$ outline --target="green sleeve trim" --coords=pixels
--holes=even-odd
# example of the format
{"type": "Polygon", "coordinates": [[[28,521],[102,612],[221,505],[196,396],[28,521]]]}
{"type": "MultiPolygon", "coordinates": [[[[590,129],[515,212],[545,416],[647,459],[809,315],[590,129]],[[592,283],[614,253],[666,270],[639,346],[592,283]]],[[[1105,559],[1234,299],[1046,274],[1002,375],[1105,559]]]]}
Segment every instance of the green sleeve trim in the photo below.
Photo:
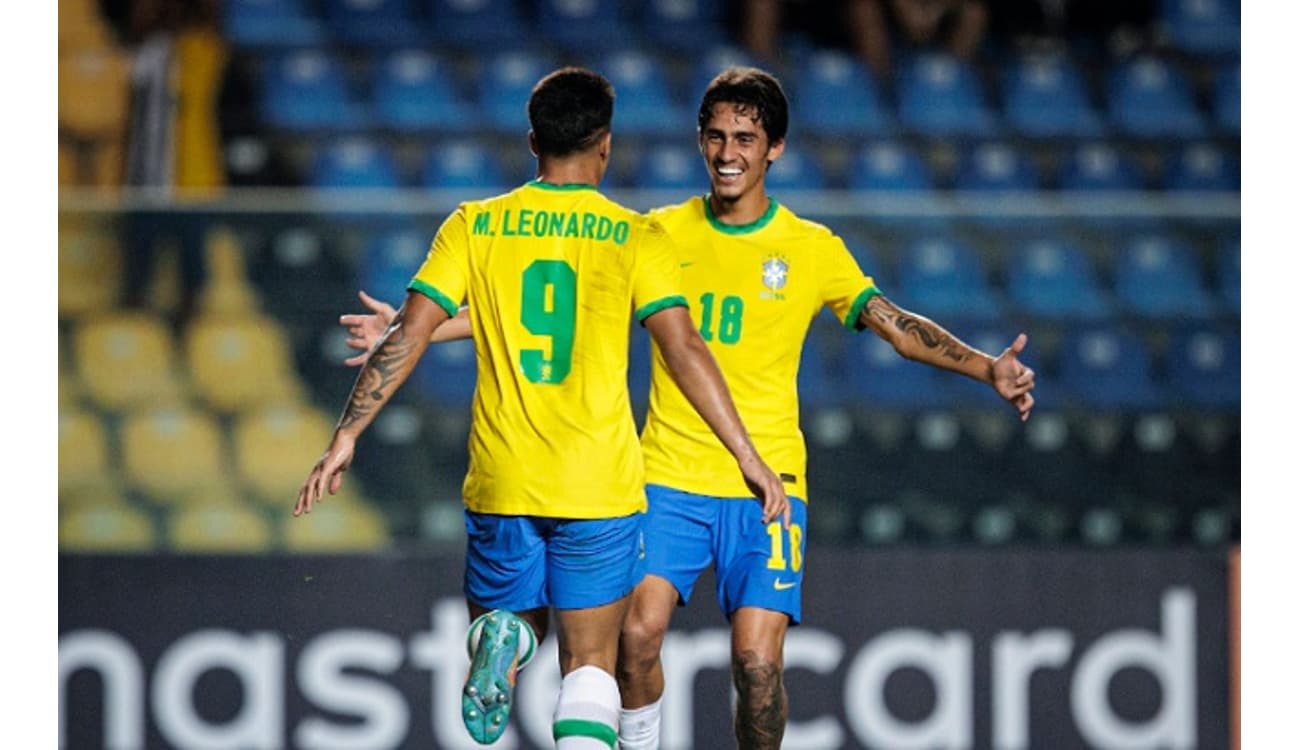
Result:
{"type": "Polygon", "coordinates": [[[618,735],[615,729],[607,725],[594,721],[579,719],[560,719],[553,722],[553,739],[557,741],[566,737],[587,737],[606,743],[612,750],[616,747],[618,735]]]}
{"type": "Polygon", "coordinates": [[[638,321],[643,323],[645,319],[655,313],[667,308],[677,306],[690,307],[685,297],[681,295],[673,295],[647,304],[636,311],[635,315],[638,321]]]}
{"type": "Polygon", "coordinates": [[[449,316],[453,317],[459,312],[459,305],[433,286],[425,282],[418,279],[413,279],[408,285],[407,290],[419,292],[429,298],[445,310],[449,316]]]}
{"type": "Polygon", "coordinates": [[[873,297],[881,294],[880,290],[874,286],[870,286],[861,292],[852,304],[846,317],[843,323],[846,328],[855,331],[861,331],[864,327],[859,323],[859,319],[861,311],[869,300],[873,297]]]}

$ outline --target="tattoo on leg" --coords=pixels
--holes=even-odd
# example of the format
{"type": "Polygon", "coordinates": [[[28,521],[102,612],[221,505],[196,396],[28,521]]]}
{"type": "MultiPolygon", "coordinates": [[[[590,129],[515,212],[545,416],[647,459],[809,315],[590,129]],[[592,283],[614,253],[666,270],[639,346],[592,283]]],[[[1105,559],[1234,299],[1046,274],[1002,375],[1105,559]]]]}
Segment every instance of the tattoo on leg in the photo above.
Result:
{"type": "Polygon", "coordinates": [[[774,663],[764,661],[752,652],[742,652],[739,656],[733,657],[732,672],[739,699],[735,721],[736,736],[741,750],[779,750],[787,720],[787,704],[780,666],[774,663]]]}
{"type": "Polygon", "coordinates": [[[383,399],[399,372],[411,357],[414,347],[407,339],[400,312],[390,326],[378,349],[367,361],[358,377],[349,402],[340,423],[340,427],[346,427],[370,414],[383,399]]]}

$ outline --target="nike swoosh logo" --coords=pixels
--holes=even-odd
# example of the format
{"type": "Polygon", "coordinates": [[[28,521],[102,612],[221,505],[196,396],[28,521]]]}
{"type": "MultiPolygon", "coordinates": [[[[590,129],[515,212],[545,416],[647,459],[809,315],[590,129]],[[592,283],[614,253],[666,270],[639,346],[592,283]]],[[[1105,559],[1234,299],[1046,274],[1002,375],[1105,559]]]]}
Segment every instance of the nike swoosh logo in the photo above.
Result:
{"type": "Polygon", "coordinates": [[[797,582],[784,582],[778,579],[774,583],[774,589],[779,591],[786,590],[792,588],[797,585],[797,582]]]}

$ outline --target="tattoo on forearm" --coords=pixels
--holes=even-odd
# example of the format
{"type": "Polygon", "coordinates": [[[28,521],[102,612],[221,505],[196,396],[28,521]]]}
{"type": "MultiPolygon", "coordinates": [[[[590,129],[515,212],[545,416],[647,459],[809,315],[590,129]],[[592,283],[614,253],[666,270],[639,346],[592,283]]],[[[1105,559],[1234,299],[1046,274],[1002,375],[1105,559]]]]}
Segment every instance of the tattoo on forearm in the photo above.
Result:
{"type": "Polygon", "coordinates": [[[765,663],[748,653],[733,658],[732,671],[739,698],[736,716],[735,729],[739,747],[748,750],[779,750],[787,720],[787,702],[780,668],[777,664],[765,663]]]}
{"type": "Polygon", "coordinates": [[[393,322],[379,348],[367,361],[359,375],[339,426],[345,428],[370,415],[378,408],[403,366],[410,358],[415,348],[413,342],[407,342],[405,329],[400,314],[393,322]]]}
{"type": "Polygon", "coordinates": [[[965,362],[972,354],[970,348],[932,322],[905,312],[878,295],[868,302],[867,311],[879,324],[890,326],[920,342],[926,348],[937,351],[940,355],[954,362],[965,362]]]}

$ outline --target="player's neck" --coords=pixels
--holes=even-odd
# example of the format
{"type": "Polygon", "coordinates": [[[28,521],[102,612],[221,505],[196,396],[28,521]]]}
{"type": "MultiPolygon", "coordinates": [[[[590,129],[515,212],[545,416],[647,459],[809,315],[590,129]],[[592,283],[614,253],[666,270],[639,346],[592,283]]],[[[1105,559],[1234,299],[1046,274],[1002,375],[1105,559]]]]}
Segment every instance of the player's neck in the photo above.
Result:
{"type": "Polygon", "coordinates": [[[539,158],[536,180],[553,185],[572,185],[576,184],[598,186],[605,171],[603,161],[598,157],[591,155],[583,155],[571,158],[539,158]]]}
{"type": "Polygon", "coordinates": [[[754,223],[766,214],[770,206],[770,201],[764,190],[760,187],[733,199],[720,198],[716,193],[711,192],[708,198],[711,210],[715,218],[722,224],[740,226],[754,223]]]}

